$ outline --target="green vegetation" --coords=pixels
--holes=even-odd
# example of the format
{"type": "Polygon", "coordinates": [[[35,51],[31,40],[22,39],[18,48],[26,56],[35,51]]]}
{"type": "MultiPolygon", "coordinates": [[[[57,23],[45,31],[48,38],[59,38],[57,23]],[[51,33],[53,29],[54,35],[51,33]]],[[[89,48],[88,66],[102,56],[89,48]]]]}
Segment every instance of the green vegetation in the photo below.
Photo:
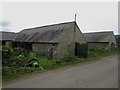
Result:
{"type": "Polygon", "coordinates": [[[88,58],[99,58],[110,55],[118,53],[118,49],[116,48],[110,50],[100,49],[91,50],[90,49],[88,58]]]}
{"type": "Polygon", "coordinates": [[[32,52],[28,53],[25,57],[24,55],[21,51],[23,50],[21,48],[15,49],[13,50],[11,47],[7,46],[0,46],[0,49],[3,54],[2,67],[3,67],[2,70],[2,78],[3,82],[9,81],[19,77],[26,74],[29,74],[41,72],[48,70],[50,70],[65,66],[81,63],[84,63],[89,61],[94,60],[97,58],[99,58],[109,55],[116,54],[118,49],[106,50],[96,49],[98,50],[93,50],[89,51],[89,53],[88,58],[82,58],[76,57],[72,55],[73,56],[67,56],[61,59],[55,60],[49,60],[44,56],[39,55],[38,53],[32,52]]]}

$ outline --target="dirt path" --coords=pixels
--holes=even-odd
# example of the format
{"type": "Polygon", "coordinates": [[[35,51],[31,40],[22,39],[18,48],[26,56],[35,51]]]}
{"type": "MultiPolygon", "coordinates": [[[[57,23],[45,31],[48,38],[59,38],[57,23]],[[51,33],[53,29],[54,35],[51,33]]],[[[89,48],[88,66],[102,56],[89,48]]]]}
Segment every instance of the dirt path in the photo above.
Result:
{"type": "Polygon", "coordinates": [[[4,85],[3,86],[3,87],[10,88],[117,88],[118,86],[118,55],[112,55],[114,56],[110,56],[103,58],[102,59],[102,60],[92,62],[84,64],[85,65],[78,65],[71,67],[58,70],[47,72],[41,74],[33,75],[30,77],[20,80],[18,80],[14,82],[4,85]]]}

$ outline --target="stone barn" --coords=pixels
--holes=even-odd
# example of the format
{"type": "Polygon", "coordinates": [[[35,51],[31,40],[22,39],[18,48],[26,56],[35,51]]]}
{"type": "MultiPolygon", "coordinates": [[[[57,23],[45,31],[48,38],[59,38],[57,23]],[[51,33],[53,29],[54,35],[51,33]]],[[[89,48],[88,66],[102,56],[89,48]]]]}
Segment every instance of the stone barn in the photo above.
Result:
{"type": "Polygon", "coordinates": [[[7,45],[12,46],[13,40],[17,35],[17,33],[12,32],[8,32],[2,31],[0,33],[0,41],[1,45],[7,45]]]}
{"type": "Polygon", "coordinates": [[[115,37],[113,31],[108,31],[104,32],[98,32],[88,33],[84,33],[84,35],[88,43],[88,46],[89,50],[92,49],[110,49],[116,47],[116,42],[115,37]]]}
{"type": "Polygon", "coordinates": [[[20,32],[19,33],[15,39],[15,42],[18,42],[19,46],[23,46],[26,50],[31,51],[31,50],[39,53],[43,55],[45,55],[50,58],[61,58],[68,55],[75,55],[81,57],[87,57],[87,43],[85,38],[84,37],[77,24],[73,20],[73,22],[60,23],[58,24],[50,25],[39,27],[32,28],[26,29],[25,29],[20,32]]]}
{"type": "Polygon", "coordinates": [[[115,35],[117,46],[119,49],[120,45],[120,35],[115,35]]]}

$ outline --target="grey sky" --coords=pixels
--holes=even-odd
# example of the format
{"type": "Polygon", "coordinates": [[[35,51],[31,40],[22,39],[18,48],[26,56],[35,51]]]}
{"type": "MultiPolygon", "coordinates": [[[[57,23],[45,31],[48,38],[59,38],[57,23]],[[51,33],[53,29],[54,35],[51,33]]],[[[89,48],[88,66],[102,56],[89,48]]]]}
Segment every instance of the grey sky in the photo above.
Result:
{"type": "Polygon", "coordinates": [[[72,21],[74,20],[74,14],[77,13],[77,23],[83,33],[86,32],[101,31],[105,31],[114,30],[114,33],[117,34],[118,32],[118,3],[116,2],[73,2],[75,3],[71,2],[43,2],[45,3],[39,2],[23,2],[19,3],[11,2],[5,2],[7,3],[2,3],[2,17],[3,21],[7,21],[12,23],[10,25],[6,30],[14,31],[17,32],[22,30],[23,29],[28,28],[41,26],[53,24],[72,21]]]}

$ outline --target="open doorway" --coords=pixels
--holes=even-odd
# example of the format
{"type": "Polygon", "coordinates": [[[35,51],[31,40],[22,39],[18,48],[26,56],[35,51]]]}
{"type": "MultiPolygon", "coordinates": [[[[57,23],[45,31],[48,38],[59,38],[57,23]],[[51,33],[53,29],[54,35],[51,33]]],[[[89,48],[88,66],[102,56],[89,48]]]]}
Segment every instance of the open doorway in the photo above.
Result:
{"type": "Polygon", "coordinates": [[[115,48],[115,44],[113,42],[111,45],[111,49],[115,48]]]}
{"type": "Polygon", "coordinates": [[[83,58],[87,58],[88,56],[88,47],[87,43],[81,44],[77,42],[75,44],[75,56],[77,56],[83,58]]]}

